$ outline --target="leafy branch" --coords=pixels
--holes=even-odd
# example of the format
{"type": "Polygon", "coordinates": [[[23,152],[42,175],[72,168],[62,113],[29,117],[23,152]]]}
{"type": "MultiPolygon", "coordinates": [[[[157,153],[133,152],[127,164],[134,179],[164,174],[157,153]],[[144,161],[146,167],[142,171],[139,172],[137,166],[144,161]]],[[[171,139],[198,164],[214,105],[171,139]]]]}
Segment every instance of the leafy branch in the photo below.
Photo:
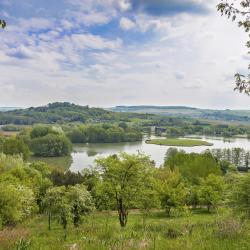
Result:
{"type": "Polygon", "coordinates": [[[0,20],[0,28],[4,29],[5,28],[7,24],[5,20],[0,20]]]}
{"type": "MultiPolygon", "coordinates": [[[[239,1],[235,0],[233,3],[232,1],[228,2],[227,0],[222,0],[220,4],[217,5],[217,9],[221,14],[226,16],[233,21],[235,21],[238,17],[238,25],[245,30],[245,32],[249,33],[250,31],[250,0],[239,1]],[[235,2],[237,5],[237,7],[235,7],[235,2]]],[[[246,75],[245,75],[238,73],[236,74],[235,75],[235,79],[236,85],[234,90],[237,90],[241,93],[245,93],[249,95],[250,95],[250,74],[246,75]]],[[[246,45],[249,50],[250,47],[250,42],[249,40],[246,44],[246,45]]],[[[250,63],[247,68],[250,69],[250,63]]],[[[250,54],[250,51],[247,53],[250,54]]]]}

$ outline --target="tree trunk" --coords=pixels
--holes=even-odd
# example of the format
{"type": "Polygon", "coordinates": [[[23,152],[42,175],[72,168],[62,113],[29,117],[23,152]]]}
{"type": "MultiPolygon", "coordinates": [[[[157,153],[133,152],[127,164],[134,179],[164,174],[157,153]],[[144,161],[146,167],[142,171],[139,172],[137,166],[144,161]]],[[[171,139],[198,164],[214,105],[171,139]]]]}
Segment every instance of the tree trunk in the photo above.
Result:
{"type": "Polygon", "coordinates": [[[207,207],[208,213],[210,213],[210,210],[211,206],[209,204],[207,207]]]}
{"type": "Polygon", "coordinates": [[[128,212],[124,209],[118,211],[119,213],[119,219],[121,227],[125,227],[127,223],[128,212]]]}
{"type": "Polygon", "coordinates": [[[166,207],[166,212],[168,217],[170,217],[170,215],[171,207],[166,207]]]}
{"type": "Polygon", "coordinates": [[[79,225],[80,217],[77,205],[75,205],[73,209],[73,223],[75,227],[78,227],[79,225]]]}
{"type": "Polygon", "coordinates": [[[123,207],[123,203],[122,199],[119,199],[118,202],[118,208],[119,220],[121,227],[125,227],[127,223],[128,216],[128,212],[124,206],[123,207]]]}
{"type": "Polygon", "coordinates": [[[51,212],[49,212],[48,217],[48,222],[49,230],[51,230],[51,212]]]}

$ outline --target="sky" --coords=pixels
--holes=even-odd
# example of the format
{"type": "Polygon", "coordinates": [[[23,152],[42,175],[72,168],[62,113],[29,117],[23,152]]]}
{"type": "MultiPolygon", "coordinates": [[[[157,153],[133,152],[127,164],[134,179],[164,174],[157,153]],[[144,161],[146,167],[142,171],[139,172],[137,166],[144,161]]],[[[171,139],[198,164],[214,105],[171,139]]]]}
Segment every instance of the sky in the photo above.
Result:
{"type": "Polygon", "coordinates": [[[250,97],[233,91],[234,85],[234,74],[238,72],[246,73],[250,57],[245,46],[247,39],[247,34],[226,18],[220,16],[216,9],[219,0],[58,0],[0,0],[0,19],[6,19],[8,26],[0,32],[0,106],[14,106],[23,107],[44,105],[50,102],[59,101],[66,101],[84,105],[103,107],[109,107],[119,105],[182,105],[195,107],[221,109],[250,109],[250,97]]]}

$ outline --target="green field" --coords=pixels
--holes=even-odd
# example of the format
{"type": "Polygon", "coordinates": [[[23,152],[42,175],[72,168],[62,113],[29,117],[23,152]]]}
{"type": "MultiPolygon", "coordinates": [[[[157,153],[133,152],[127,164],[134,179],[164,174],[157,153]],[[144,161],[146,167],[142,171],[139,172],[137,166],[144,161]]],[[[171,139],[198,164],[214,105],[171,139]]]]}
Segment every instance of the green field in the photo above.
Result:
{"type": "Polygon", "coordinates": [[[184,139],[172,138],[169,138],[165,139],[157,139],[147,140],[146,143],[151,144],[161,145],[168,146],[188,147],[203,146],[212,146],[213,144],[202,140],[184,139]]]}
{"type": "Polygon", "coordinates": [[[59,169],[65,171],[69,170],[70,166],[71,166],[72,162],[73,161],[71,156],[53,157],[39,157],[31,156],[29,159],[30,163],[39,161],[44,162],[49,166],[53,168],[59,169]]]}
{"type": "Polygon", "coordinates": [[[96,250],[106,250],[111,249],[122,250],[136,250],[140,249],[149,250],[180,250],[184,249],[189,250],[222,250],[249,249],[250,244],[249,223],[245,223],[241,224],[237,219],[230,217],[229,213],[225,210],[208,215],[205,211],[199,210],[193,212],[187,217],[166,217],[164,211],[154,211],[144,222],[141,215],[138,211],[131,212],[128,224],[126,228],[121,229],[115,212],[97,212],[85,218],[83,222],[78,228],[73,228],[70,224],[66,232],[54,219],[50,232],[48,229],[47,218],[43,216],[39,216],[27,221],[23,224],[11,229],[6,229],[0,232],[0,250],[14,249],[51,250],[77,249],[96,250]],[[24,238],[23,242],[28,244],[28,248],[16,248],[15,246],[20,238],[24,238]]]}

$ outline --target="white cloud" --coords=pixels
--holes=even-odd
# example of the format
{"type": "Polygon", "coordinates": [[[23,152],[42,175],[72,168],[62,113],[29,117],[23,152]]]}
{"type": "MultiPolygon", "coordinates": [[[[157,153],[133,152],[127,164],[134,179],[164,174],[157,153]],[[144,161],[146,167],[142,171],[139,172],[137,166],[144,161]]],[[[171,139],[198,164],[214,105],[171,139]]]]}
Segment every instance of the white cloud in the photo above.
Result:
{"type": "Polygon", "coordinates": [[[233,91],[233,74],[240,69],[246,69],[248,57],[245,53],[244,44],[248,36],[234,24],[223,18],[215,11],[207,16],[202,16],[187,14],[180,14],[172,16],[154,16],[139,12],[133,12],[131,2],[124,0],[73,0],[69,2],[70,7],[62,11],[62,19],[51,16],[13,18],[7,29],[0,31],[1,46],[0,51],[0,89],[5,90],[0,92],[0,105],[37,105],[44,104],[50,101],[69,101],[96,106],[107,106],[119,104],[136,104],[183,105],[226,108],[248,107],[250,103],[250,99],[233,91]],[[133,29],[137,32],[119,32],[119,26],[125,30],[133,29]]]}
{"type": "Polygon", "coordinates": [[[136,24],[131,20],[127,18],[123,17],[120,19],[120,27],[124,30],[130,30],[136,27],[136,24]]]}
{"type": "Polygon", "coordinates": [[[94,35],[90,34],[75,34],[71,36],[71,40],[77,49],[82,49],[86,48],[97,49],[101,50],[106,49],[115,50],[120,48],[122,44],[122,43],[121,39],[117,38],[115,41],[106,39],[99,36],[94,35]]]}
{"type": "Polygon", "coordinates": [[[129,0],[119,0],[118,6],[119,5],[121,11],[124,12],[130,10],[132,8],[131,3],[129,0]]]}

